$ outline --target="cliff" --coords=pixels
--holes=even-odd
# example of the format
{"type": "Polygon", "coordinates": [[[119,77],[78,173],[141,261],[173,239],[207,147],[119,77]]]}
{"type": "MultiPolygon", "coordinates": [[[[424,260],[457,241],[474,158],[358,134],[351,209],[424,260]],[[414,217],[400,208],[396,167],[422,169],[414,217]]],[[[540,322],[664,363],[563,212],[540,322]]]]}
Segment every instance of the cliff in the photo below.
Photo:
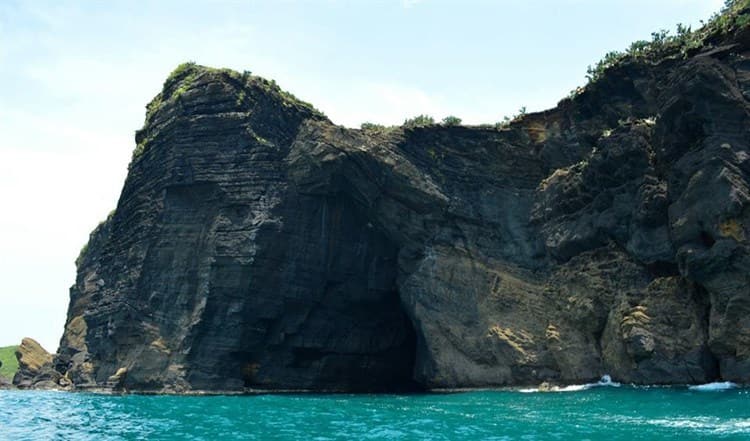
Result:
{"type": "Polygon", "coordinates": [[[586,382],[608,373],[618,381],[640,383],[750,382],[750,183],[750,54],[747,10],[736,8],[723,25],[688,35],[692,39],[625,55],[602,69],[587,87],[549,111],[521,116],[504,127],[433,126],[359,130],[343,128],[270,82],[248,74],[184,64],[170,76],[149,109],[116,211],[94,231],[81,257],[55,368],[78,388],[172,392],[300,389],[349,391],[471,387],[586,382]]]}

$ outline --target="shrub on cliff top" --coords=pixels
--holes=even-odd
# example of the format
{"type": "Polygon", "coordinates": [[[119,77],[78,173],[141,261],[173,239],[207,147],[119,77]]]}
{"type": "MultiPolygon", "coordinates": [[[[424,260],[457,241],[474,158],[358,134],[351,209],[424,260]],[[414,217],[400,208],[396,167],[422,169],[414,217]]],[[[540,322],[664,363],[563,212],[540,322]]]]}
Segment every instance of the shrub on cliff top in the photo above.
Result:
{"type": "Polygon", "coordinates": [[[284,105],[291,106],[297,105],[307,109],[317,116],[325,118],[325,114],[316,108],[310,103],[300,99],[290,92],[281,88],[273,78],[269,80],[255,76],[252,79],[252,84],[263,89],[266,92],[279,97],[284,105]]]}
{"type": "Polygon", "coordinates": [[[462,119],[451,115],[446,117],[442,120],[441,124],[447,126],[457,126],[461,125],[462,121],[462,119]]]}
{"type": "Polygon", "coordinates": [[[361,130],[374,131],[382,131],[386,129],[386,126],[380,124],[368,122],[365,122],[360,125],[361,130]]]}
{"type": "Polygon", "coordinates": [[[178,97],[187,90],[187,88],[195,75],[195,72],[189,73],[199,66],[193,61],[189,61],[180,64],[169,74],[163,84],[163,90],[146,105],[146,121],[149,121],[163,103],[163,102],[172,98],[178,97]],[[177,87],[174,91],[169,89],[177,84],[177,87]]]}
{"type": "Polygon", "coordinates": [[[170,74],[164,83],[162,95],[167,94],[162,96],[162,100],[168,100],[178,98],[188,90],[193,80],[198,74],[198,66],[195,62],[192,61],[179,64],[170,74]]]}
{"type": "Polygon", "coordinates": [[[725,35],[737,29],[750,25],[750,0],[725,0],[723,8],[711,17],[707,23],[701,22],[703,26],[699,29],[694,31],[688,26],[681,24],[677,25],[675,34],[671,34],[669,30],[660,30],[651,34],[651,41],[639,40],[634,42],[624,51],[613,51],[608,53],[594,65],[588,67],[586,76],[589,82],[595,82],[601,78],[606,70],[627,60],[645,59],[654,61],[672,56],[686,57],[691,51],[704,45],[708,37],[725,35]]]}
{"type": "Polygon", "coordinates": [[[406,119],[403,124],[403,127],[409,128],[423,127],[436,124],[434,118],[428,115],[419,115],[409,119],[406,119]]]}
{"type": "Polygon", "coordinates": [[[511,117],[507,116],[508,115],[504,116],[503,120],[495,124],[495,128],[500,129],[509,128],[510,124],[519,120],[527,114],[527,110],[526,106],[521,106],[518,112],[511,117]]]}
{"type": "Polygon", "coordinates": [[[169,82],[180,77],[188,71],[197,66],[197,65],[194,61],[185,62],[180,64],[170,73],[165,82],[165,84],[169,82]]]}

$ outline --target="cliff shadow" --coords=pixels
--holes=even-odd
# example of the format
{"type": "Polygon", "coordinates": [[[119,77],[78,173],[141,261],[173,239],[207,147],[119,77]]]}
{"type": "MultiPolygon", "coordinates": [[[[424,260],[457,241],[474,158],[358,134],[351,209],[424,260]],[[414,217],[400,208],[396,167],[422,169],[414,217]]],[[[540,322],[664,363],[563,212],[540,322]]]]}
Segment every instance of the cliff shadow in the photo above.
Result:
{"type": "Polygon", "coordinates": [[[416,334],[402,306],[396,284],[398,247],[368,219],[360,204],[345,192],[324,196],[289,194],[284,203],[258,224],[251,240],[245,241],[243,250],[235,248],[232,256],[215,259],[204,316],[192,345],[190,382],[195,389],[216,388],[217,382],[230,389],[404,392],[421,389],[413,380],[416,346],[416,334]]]}

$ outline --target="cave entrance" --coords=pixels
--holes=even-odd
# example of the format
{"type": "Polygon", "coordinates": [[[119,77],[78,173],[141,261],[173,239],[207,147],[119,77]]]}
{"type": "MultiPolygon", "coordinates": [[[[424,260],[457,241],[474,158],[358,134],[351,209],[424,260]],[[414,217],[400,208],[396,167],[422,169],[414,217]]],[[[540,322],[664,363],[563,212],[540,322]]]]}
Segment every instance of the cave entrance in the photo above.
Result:
{"type": "MultiPolygon", "coordinates": [[[[416,333],[400,299],[397,283],[399,247],[367,212],[366,205],[353,194],[353,185],[340,181],[333,183],[341,192],[327,195],[288,194],[268,217],[278,222],[261,222],[252,229],[245,224],[245,215],[238,214],[237,204],[222,208],[222,229],[211,238],[216,253],[210,260],[210,268],[204,274],[207,291],[200,319],[186,338],[190,351],[186,358],[189,366],[187,378],[193,388],[213,390],[302,390],[348,392],[408,392],[420,389],[413,380],[417,343],[416,333]]],[[[199,228],[208,222],[211,216],[197,217],[191,204],[169,205],[177,220],[196,218],[199,228]]],[[[180,243],[180,249],[190,252],[194,249],[180,243]]],[[[181,266],[192,268],[193,261],[187,261],[181,266]]],[[[184,202],[183,192],[178,194],[177,202],[184,202]]],[[[193,290],[198,287],[197,270],[193,290]]]]}
{"type": "Polygon", "coordinates": [[[225,365],[245,389],[326,391],[330,392],[414,392],[422,390],[413,379],[416,355],[417,337],[410,318],[402,305],[397,286],[399,248],[367,214],[361,203],[343,192],[328,196],[290,195],[280,216],[285,220],[283,230],[260,236],[270,241],[259,248],[248,276],[250,291],[242,296],[243,304],[238,315],[243,321],[233,352],[225,365]]]}
{"type": "Polygon", "coordinates": [[[308,238],[314,245],[305,246],[306,253],[293,256],[291,263],[295,268],[303,268],[315,261],[314,282],[309,285],[312,304],[305,299],[288,299],[284,308],[291,317],[305,314],[305,323],[288,341],[292,359],[288,366],[296,371],[298,377],[307,378],[314,389],[379,392],[405,392],[419,390],[419,386],[413,379],[416,353],[417,337],[411,321],[403,308],[397,287],[398,261],[398,247],[375,223],[352,197],[343,192],[335,196],[305,199],[303,204],[310,204],[308,213],[313,213],[307,222],[299,226],[295,236],[308,238]]]}

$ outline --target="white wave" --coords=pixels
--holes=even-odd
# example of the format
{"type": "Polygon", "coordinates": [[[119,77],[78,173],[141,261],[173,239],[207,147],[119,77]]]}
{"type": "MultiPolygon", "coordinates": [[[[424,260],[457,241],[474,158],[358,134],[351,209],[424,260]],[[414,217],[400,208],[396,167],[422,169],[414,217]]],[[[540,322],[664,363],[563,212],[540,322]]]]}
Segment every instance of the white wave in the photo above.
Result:
{"type": "Polygon", "coordinates": [[[613,382],[610,375],[604,375],[599,381],[596,385],[596,386],[621,387],[621,383],[617,382],[613,382]]]}
{"type": "Polygon", "coordinates": [[[725,419],[721,417],[699,416],[687,417],[655,418],[651,419],[635,416],[629,416],[619,415],[611,419],[618,423],[631,426],[638,425],[643,425],[656,426],[673,429],[679,429],[687,433],[694,433],[729,435],[734,434],[750,434],[750,419],[744,418],[733,418],[725,419]]]}
{"type": "Polygon", "coordinates": [[[539,392],[539,389],[537,388],[526,388],[522,389],[519,389],[518,392],[523,393],[532,393],[539,392]]]}
{"type": "Polygon", "coordinates": [[[727,381],[725,382],[714,382],[705,384],[690,386],[689,387],[690,390],[701,391],[720,391],[737,388],[738,386],[737,384],[732,382],[727,381]]]}
{"type": "Polygon", "coordinates": [[[647,424],[652,425],[680,429],[688,429],[694,431],[726,435],[731,434],[750,433],[750,420],[744,419],[730,419],[726,421],[722,421],[716,418],[700,417],[692,418],[656,419],[646,421],[647,424]]]}
{"type": "Polygon", "coordinates": [[[594,386],[596,384],[594,383],[590,384],[574,385],[569,385],[567,386],[554,389],[553,391],[560,392],[574,392],[579,391],[586,390],[594,386]]]}
{"type": "Polygon", "coordinates": [[[604,375],[598,382],[585,384],[570,385],[562,387],[556,386],[551,386],[547,385],[539,388],[521,389],[518,391],[523,393],[546,392],[575,392],[587,390],[596,387],[619,387],[622,385],[618,382],[613,382],[609,375],[604,375]]]}

